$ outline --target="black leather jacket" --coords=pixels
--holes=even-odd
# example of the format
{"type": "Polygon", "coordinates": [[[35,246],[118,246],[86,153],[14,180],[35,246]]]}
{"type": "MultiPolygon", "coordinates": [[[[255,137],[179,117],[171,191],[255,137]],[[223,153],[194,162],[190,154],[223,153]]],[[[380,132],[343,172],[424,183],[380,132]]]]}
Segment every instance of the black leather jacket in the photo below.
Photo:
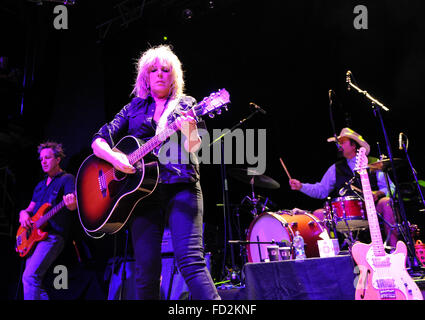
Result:
{"type": "MultiPolygon", "coordinates": [[[[93,142],[97,137],[102,137],[112,147],[118,143],[124,136],[131,135],[144,141],[147,141],[155,135],[156,123],[153,119],[155,108],[155,101],[150,95],[145,99],[135,97],[130,103],[126,105],[117,113],[112,121],[103,125],[93,138],[93,142]]],[[[153,154],[158,157],[160,170],[159,183],[178,183],[197,182],[200,178],[199,165],[197,157],[194,153],[187,153],[182,143],[182,133],[176,132],[153,151],[153,154]],[[168,162],[163,161],[165,158],[168,162]]],[[[175,111],[168,118],[168,123],[173,122],[182,111],[188,110],[196,103],[195,99],[189,96],[183,96],[180,100],[179,104],[175,111]]]]}

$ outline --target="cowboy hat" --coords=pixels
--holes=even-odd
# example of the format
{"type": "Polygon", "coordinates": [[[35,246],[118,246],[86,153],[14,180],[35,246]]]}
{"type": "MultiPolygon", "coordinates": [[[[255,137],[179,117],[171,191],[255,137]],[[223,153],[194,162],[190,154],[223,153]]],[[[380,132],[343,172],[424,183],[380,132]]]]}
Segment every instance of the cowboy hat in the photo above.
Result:
{"type": "MultiPolygon", "coordinates": [[[[343,128],[340,133],[340,135],[336,138],[339,140],[344,137],[351,139],[357,142],[360,146],[365,148],[366,150],[366,155],[368,155],[370,151],[370,147],[368,143],[365,141],[363,137],[351,129],[349,128],[343,128]]],[[[333,142],[335,141],[335,137],[331,137],[326,140],[329,142],[333,142]]]]}

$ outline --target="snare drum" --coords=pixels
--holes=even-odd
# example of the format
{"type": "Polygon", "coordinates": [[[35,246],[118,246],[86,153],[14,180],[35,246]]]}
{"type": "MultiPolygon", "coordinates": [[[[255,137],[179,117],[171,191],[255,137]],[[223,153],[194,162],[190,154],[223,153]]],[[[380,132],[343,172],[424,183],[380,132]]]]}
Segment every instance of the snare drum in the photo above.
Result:
{"type": "MultiPolygon", "coordinates": [[[[266,212],[256,217],[252,222],[249,228],[247,239],[250,242],[281,242],[285,240],[291,243],[296,231],[300,231],[306,245],[305,250],[307,257],[319,257],[319,252],[317,240],[320,240],[319,236],[324,230],[318,219],[313,215],[304,211],[299,211],[295,213],[288,211],[279,211],[277,212],[266,212]]],[[[263,262],[268,257],[267,248],[270,244],[251,243],[247,245],[248,262],[263,262]]]]}
{"type": "Polygon", "coordinates": [[[332,199],[331,208],[334,220],[336,223],[336,229],[341,232],[351,230],[355,230],[364,229],[368,227],[368,223],[367,218],[364,202],[359,198],[355,196],[346,196],[332,199]]]}

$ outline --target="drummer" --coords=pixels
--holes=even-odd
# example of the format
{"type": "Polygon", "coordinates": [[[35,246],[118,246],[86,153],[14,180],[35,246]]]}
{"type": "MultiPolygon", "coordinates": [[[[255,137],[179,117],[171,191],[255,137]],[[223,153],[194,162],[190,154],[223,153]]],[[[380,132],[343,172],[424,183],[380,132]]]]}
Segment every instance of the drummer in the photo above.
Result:
{"type": "MultiPolygon", "coordinates": [[[[313,198],[324,199],[329,196],[332,198],[343,196],[356,196],[356,187],[361,190],[361,186],[357,178],[352,181],[353,188],[346,184],[354,177],[354,172],[357,150],[361,147],[366,148],[366,156],[370,151],[370,146],[361,135],[349,128],[343,128],[337,138],[344,158],[330,166],[322,178],[321,181],[313,184],[309,183],[302,183],[296,179],[290,179],[289,183],[292,190],[297,190],[313,198]]],[[[394,248],[397,241],[397,230],[389,225],[395,225],[395,217],[390,202],[389,192],[386,181],[385,176],[382,171],[376,171],[373,173],[369,173],[369,177],[376,209],[389,224],[384,223],[384,229],[388,239],[387,245],[394,248]]],[[[324,208],[314,211],[314,215],[323,221],[326,212],[324,208]]],[[[389,180],[391,191],[392,193],[394,189],[394,184],[389,180]]],[[[334,137],[328,139],[328,142],[336,141],[334,137]]],[[[369,164],[372,158],[369,157],[369,164]]]]}

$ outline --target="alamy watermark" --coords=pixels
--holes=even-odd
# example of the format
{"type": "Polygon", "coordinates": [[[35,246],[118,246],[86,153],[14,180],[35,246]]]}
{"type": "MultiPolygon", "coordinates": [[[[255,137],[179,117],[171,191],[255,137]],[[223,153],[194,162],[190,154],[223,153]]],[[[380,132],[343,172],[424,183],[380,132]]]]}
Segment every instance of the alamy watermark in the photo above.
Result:
{"type": "Polygon", "coordinates": [[[66,6],[64,5],[58,5],[54,7],[53,13],[58,15],[54,18],[53,23],[53,25],[56,30],[67,29],[68,29],[68,10],[66,6]]]}
{"type": "Polygon", "coordinates": [[[356,30],[367,29],[368,29],[368,10],[366,6],[364,5],[358,5],[354,7],[353,13],[356,14],[356,15],[353,21],[353,25],[356,30]]]}
{"type": "MultiPolygon", "coordinates": [[[[199,128],[198,132],[202,142],[199,149],[194,153],[199,164],[234,164],[249,165],[248,169],[251,175],[262,175],[266,170],[266,146],[267,142],[266,133],[266,129],[247,129],[243,130],[239,128],[232,131],[228,129],[213,129],[212,135],[205,129],[199,128]]],[[[193,160],[183,148],[186,137],[182,134],[180,142],[177,134],[173,134],[161,147],[158,153],[158,159],[161,164],[177,163],[188,164],[193,160]]]]}
{"type": "Polygon", "coordinates": [[[57,290],[69,289],[68,288],[68,270],[66,266],[62,265],[56,265],[54,268],[53,272],[54,274],[58,274],[54,279],[53,283],[53,287],[57,290]]]}

